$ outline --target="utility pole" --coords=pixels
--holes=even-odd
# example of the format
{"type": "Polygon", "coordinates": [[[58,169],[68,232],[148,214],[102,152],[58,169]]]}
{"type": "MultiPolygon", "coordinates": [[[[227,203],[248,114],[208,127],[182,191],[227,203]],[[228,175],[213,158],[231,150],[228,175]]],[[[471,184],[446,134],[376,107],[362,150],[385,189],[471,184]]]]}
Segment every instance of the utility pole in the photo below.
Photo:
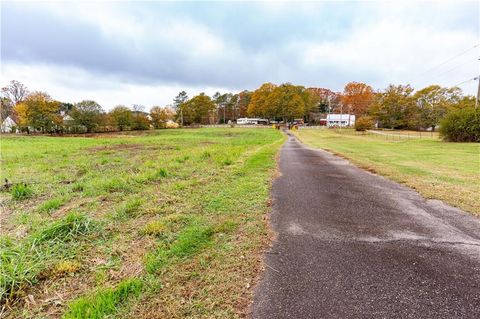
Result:
{"type": "Polygon", "coordinates": [[[239,101],[239,97],[237,94],[237,98],[235,103],[234,112],[234,122],[236,122],[237,116],[238,107],[239,101]]]}
{"type": "Polygon", "coordinates": [[[343,110],[343,104],[342,102],[340,103],[341,107],[340,122],[339,120],[340,124],[339,122],[340,125],[339,126],[341,131],[342,126],[343,110]]]}
{"type": "Polygon", "coordinates": [[[475,108],[478,109],[479,100],[480,96],[480,75],[473,79],[478,81],[478,83],[477,96],[475,102],[475,108]]]}
{"type": "Polygon", "coordinates": [[[331,116],[330,117],[331,111],[331,98],[332,97],[328,96],[328,109],[327,122],[326,124],[328,128],[329,124],[328,121],[330,120],[331,116]]]}

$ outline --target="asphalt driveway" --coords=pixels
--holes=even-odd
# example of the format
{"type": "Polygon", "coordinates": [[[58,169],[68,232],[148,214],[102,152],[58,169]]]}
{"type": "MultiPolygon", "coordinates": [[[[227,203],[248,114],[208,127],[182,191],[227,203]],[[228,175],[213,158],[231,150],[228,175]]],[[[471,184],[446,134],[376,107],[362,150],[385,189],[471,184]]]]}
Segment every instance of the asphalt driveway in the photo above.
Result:
{"type": "Polygon", "coordinates": [[[272,191],[273,201],[272,226],[277,235],[272,247],[264,256],[265,272],[256,290],[252,311],[252,318],[480,318],[480,223],[478,218],[435,200],[425,200],[415,191],[355,167],[345,160],[323,151],[310,149],[298,142],[295,137],[290,136],[280,153],[280,176],[274,183],[272,191]]]}

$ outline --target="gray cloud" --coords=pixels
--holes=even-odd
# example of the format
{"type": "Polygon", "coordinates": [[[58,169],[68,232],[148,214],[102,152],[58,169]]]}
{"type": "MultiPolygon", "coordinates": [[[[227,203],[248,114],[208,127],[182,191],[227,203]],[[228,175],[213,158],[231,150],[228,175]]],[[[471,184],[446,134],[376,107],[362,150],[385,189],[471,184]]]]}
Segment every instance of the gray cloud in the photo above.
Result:
{"type": "MultiPolygon", "coordinates": [[[[85,90],[90,86],[92,91],[110,88],[113,93],[120,84],[149,87],[159,86],[214,87],[234,90],[253,89],[264,82],[290,82],[313,86],[322,86],[340,90],[346,82],[354,80],[368,82],[378,88],[397,81],[422,85],[428,81],[450,86],[468,77],[477,63],[472,54],[463,58],[472,60],[446,78],[427,76],[423,82],[415,82],[414,74],[475,44],[478,39],[478,4],[473,2],[432,4],[333,3],[155,3],[131,3],[117,2],[104,4],[20,3],[2,2],[2,64],[8,65],[9,77],[20,66],[30,67],[37,73],[48,68],[58,73],[73,72],[77,78],[69,80],[68,74],[49,73],[50,80],[57,84],[85,90]]],[[[22,75],[29,76],[24,67],[22,75]]]]}

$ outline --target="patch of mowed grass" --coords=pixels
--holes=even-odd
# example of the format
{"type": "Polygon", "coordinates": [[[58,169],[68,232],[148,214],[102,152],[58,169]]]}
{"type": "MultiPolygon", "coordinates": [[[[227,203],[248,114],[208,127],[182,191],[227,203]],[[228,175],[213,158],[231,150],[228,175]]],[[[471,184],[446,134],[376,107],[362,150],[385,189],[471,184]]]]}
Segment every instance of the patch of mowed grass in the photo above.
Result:
{"type": "Polygon", "coordinates": [[[313,147],[326,149],[347,158],[360,167],[368,169],[414,188],[425,197],[443,200],[453,205],[475,214],[480,214],[480,200],[478,196],[480,173],[480,143],[451,143],[432,138],[388,139],[384,136],[370,135],[356,135],[346,128],[341,134],[334,130],[325,129],[323,130],[300,130],[295,133],[301,141],[313,147]]]}
{"type": "Polygon", "coordinates": [[[68,305],[68,310],[62,318],[65,319],[97,319],[104,318],[109,315],[113,315],[118,312],[120,307],[131,299],[131,298],[138,297],[142,290],[143,286],[143,282],[138,279],[129,279],[121,282],[114,288],[106,288],[98,290],[95,294],[79,298],[68,305]]]}

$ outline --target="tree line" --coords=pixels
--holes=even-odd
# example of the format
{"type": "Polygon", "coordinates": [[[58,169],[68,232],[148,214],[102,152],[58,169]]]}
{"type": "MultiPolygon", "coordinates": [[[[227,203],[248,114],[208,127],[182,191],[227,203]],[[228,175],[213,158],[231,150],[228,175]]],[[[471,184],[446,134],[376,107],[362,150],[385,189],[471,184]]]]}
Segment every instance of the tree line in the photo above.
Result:
{"type": "Polygon", "coordinates": [[[11,116],[17,125],[16,129],[21,132],[62,133],[82,133],[116,131],[133,130],[146,130],[152,128],[157,128],[177,127],[178,125],[174,123],[175,113],[171,107],[152,106],[149,113],[145,112],[145,107],[141,105],[133,105],[129,107],[120,104],[107,112],[96,102],[92,100],[84,100],[74,104],[56,101],[47,93],[38,91],[30,92],[24,84],[14,80],[2,89],[1,104],[1,119],[11,116]]]}
{"type": "Polygon", "coordinates": [[[317,124],[328,113],[346,113],[370,119],[380,127],[396,129],[420,129],[435,128],[446,115],[456,110],[475,107],[475,97],[466,95],[457,87],[449,88],[433,85],[416,91],[409,85],[389,85],[386,89],[376,91],[367,83],[351,82],[345,85],[343,92],[337,92],[324,88],[309,88],[289,83],[278,85],[266,82],[254,91],[245,90],[238,93],[216,93],[211,97],[202,92],[190,99],[185,91],[180,92],[173,100],[173,104],[168,106],[153,106],[148,113],[143,105],[133,105],[129,107],[120,104],[107,112],[96,101],[86,100],[73,104],[54,100],[45,92],[30,92],[26,86],[14,80],[2,89],[1,104],[1,118],[14,117],[19,129],[24,132],[86,132],[136,130],[205,124],[212,124],[233,122],[242,117],[257,117],[285,122],[300,118],[311,124],[317,124]]]}

